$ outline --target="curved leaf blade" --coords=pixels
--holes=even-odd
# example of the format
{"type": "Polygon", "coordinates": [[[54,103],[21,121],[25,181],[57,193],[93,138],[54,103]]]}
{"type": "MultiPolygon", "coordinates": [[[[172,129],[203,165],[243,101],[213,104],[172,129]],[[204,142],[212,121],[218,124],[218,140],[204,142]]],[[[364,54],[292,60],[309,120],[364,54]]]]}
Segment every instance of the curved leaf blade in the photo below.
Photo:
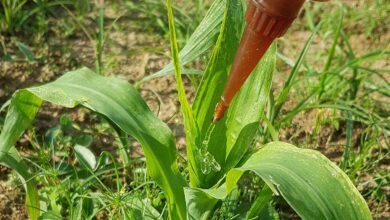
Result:
{"type": "Polygon", "coordinates": [[[185,211],[184,193],[183,188],[186,184],[178,169],[177,162],[177,153],[173,135],[168,126],[158,119],[150,110],[135,88],[131,87],[128,82],[115,78],[103,77],[86,68],[68,73],[51,83],[38,87],[33,87],[28,90],[42,99],[56,104],[68,107],[73,107],[80,104],[104,115],[125,132],[138,140],[143,148],[147,162],[148,173],[163,189],[167,195],[169,202],[169,210],[171,215],[176,216],[182,216],[185,211]]]}
{"type": "Polygon", "coordinates": [[[34,119],[36,114],[37,113],[42,102],[40,99],[27,93],[23,93],[17,92],[12,96],[4,124],[3,128],[0,135],[0,162],[2,159],[3,155],[7,154],[26,129],[28,128],[34,119]]]}
{"type": "Polygon", "coordinates": [[[0,148],[1,152],[0,157],[8,151],[15,143],[22,133],[31,123],[42,100],[48,101],[52,103],[70,108],[81,105],[99,113],[105,116],[125,132],[139,141],[144,151],[147,162],[148,174],[160,185],[167,195],[169,204],[168,208],[172,218],[185,215],[184,187],[187,185],[180,173],[177,164],[177,153],[173,135],[168,126],[161,121],[153,114],[137,91],[128,82],[119,79],[101,76],[86,68],[82,69],[70,72],[64,75],[54,82],[40,86],[18,91],[11,102],[10,110],[7,114],[4,128],[0,136],[0,148]],[[22,125],[18,127],[18,123],[22,125]]]}
{"type": "MultiPolygon", "coordinates": [[[[219,200],[215,198],[216,196],[214,192],[215,190],[206,191],[206,192],[201,189],[195,188],[186,188],[185,191],[185,196],[187,208],[187,219],[192,220],[208,220],[213,211],[215,206],[219,200]]],[[[224,193],[223,191],[222,194],[224,193]]]]}
{"type": "Polygon", "coordinates": [[[40,208],[38,192],[36,185],[28,171],[28,167],[20,157],[13,146],[23,133],[25,129],[29,127],[36,115],[42,102],[40,99],[28,93],[19,93],[14,94],[9,103],[8,111],[0,137],[0,163],[16,171],[20,178],[26,191],[26,208],[30,219],[38,219],[40,212],[40,208]]]}
{"type": "Polygon", "coordinates": [[[251,156],[242,167],[234,169],[228,173],[227,180],[227,190],[230,191],[235,185],[242,174],[246,171],[252,171],[261,177],[274,192],[279,194],[284,197],[291,207],[304,219],[371,219],[371,215],[368,207],[365,201],[346,174],[339,168],[319,152],[313,150],[301,149],[289,144],[281,142],[274,142],[268,144],[251,156]]]}

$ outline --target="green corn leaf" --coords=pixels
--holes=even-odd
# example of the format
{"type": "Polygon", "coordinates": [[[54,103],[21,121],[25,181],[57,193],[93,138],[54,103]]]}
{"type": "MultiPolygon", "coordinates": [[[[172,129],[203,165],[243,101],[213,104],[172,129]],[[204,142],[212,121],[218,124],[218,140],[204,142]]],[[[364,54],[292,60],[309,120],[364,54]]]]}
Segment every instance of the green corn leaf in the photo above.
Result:
{"type": "Polygon", "coordinates": [[[244,15],[242,2],[238,0],[226,0],[225,12],[223,17],[223,21],[218,39],[211,58],[198,89],[193,105],[194,114],[196,115],[197,122],[202,133],[204,135],[211,122],[215,106],[220,99],[222,93],[239,44],[239,42],[244,24],[244,15]]]}
{"type": "Polygon", "coordinates": [[[235,98],[232,102],[228,112],[227,113],[226,128],[227,126],[226,135],[227,139],[226,146],[226,161],[225,170],[227,171],[236,166],[249,148],[256,134],[260,119],[263,115],[264,111],[269,95],[271,88],[273,74],[276,63],[276,52],[277,46],[275,42],[264,56],[235,98]]]}
{"type": "Polygon", "coordinates": [[[2,158],[10,149],[20,137],[23,133],[30,125],[35,117],[36,113],[37,113],[42,102],[40,99],[27,93],[19,92],[14,94],[10,102],[10,104],[3,128],[0,135],[0,161],[2,161],[2,158]]]}
{"type": "Polygon", "coordinates": [[[173,218],[184,215],[185,209],[184,193],[183,188],[186,184],[178,169],[177,162],[177,153],[174,138],[167,125],[161,122],[150,110],[138,92],[125,81],[119,79],[99,76],[86,68],[67,73],[54,82],[41,86],[18,91],[12,99],[10,109],[7,115],[4,128],[0,137],[0,152],[7,152],[14,144],[25,128],[29,126],[36,113],[42,100],[48,101],[52,103],[70,108],[81,105],[99,113],[105,116],[126,133],[132,136],[140,142],[146,156],[148,172],[153,179],[160,185],[167,195],[169,212],[173,218]],[[28,118],[30,121],[23,121],[28,118]],[[22,126],[18,125],[19,122],[22,126]]]}
{"type": "Polygon", "coordinates": [[[38,194],[36,187],[31,175],[28,172],[28,167],[19,156],[15,148],[13,147],[15,143],[32,122],[42,102],[38,97],[33,97],[27,93],[16,93],[9,102],[8,112],[0,136],[0,163],[16,171],[21,178],[26,191],[26,208],[30,219],[36,220],[39,217],[40,209],[38,194]]]}
{"type": "Polygon", "coordinates": [[[274,193],[282,196],[297,213],[304,219],[353,219],[360,220],[371,219],[371,215],[368,207],[365,201],[348,177],[342,170],[320,153],[313,150],[301,149],[286,143],[278,142],[273,142],[265,146],[250,157],[242,167],[234,169],[228,173],[226,182],[227,192],[233,189],[243,173],[250,170],[260,176],[271,189],[273,189],[274,193]]]}
{"type": "MultiPolygon", "coordinates": [[[[186,189],[186,200],[188,209],[197,214],[198,217],[202,217],[202,213],[214,208],[213,206],[207,206],[207,204],[216,204],[215,200],[222,200],[226,199],[228,194],[235,188],[242,175],[247,171],[251,171],[261,177],[274,194],[282,196],[295,211],[304,219],[346,219],[367,220],[372,219],[369,209],[365,201],[346,174],[337,166],[318,151],[305,149],[301,149],[289,144],[281,142],[273,142],[264,146],[250,157],[241,167],[232,169],[227,174],[226,183],[217,188],[211,189],[204,189],[194,188],[190,190],[186,189]],[[194,202],[199,198],[200,204],[191,204],[190,201],[194,202]]],[[[255,209],[260,210],[260,207],[252,207],[247,214],[250,218],[255,213],[255,209]]]]}
{"type": "MultiPolygon", "coordinates": [[[[187,219],[190,220],[205,220],[209,219],[211,214],[213,213],[214,207],[217,203],[219,200],[215,198],[217,195],[212,196],[207,193],[213,194],[212,193],[216,194],[219,191],[213,190],[207,191],[205,192],[200,189],[194,188],[186,188],[185,190],[185,194],[187,209],[187,219]]],[[[224,195],[225,191],[220,191],[224,195]]]]}
{"type": "Polygon", "coordinates": [[[224,183],[223,185],[218,188],[207,189],[197,188],[185,188],[185,196],[187,208],[187,219],[193,220],[202,219],[210,219],[210,215],[213,214],[213,210],[215,209],[215,205],[221,200],[225,199],[227,195],[226,192],[226,187],[224,183]]]}
{"type": "MultiPolygon", "coordinates": [[[[197,92],[193,105],[193,109],[200,132],[201,138],[205,138],[206,133],[210,125],[215,106],[220,99],[225,84],[239,44],[244,22],[244,12],[242,2],[238,0],[228,0],[226,2],[225,13],[223,18],[223,22],[218,40],[204,75],[197,92]]],[[[225,147],[226,139],[225,135],[226,127],[224,120],[223,120],[217,124],[214,131],[211,136],[208,145],[208,150],[214,157],[217,162],[224,168],[226,154],[225,147]],[[218,138],[214,137],[216,134],[218,138]]],[[[206,180],[207,176],[201,176],[202,179],[198,187],[205,188],[211,187],[215,182],[206,180]]],[[[213,180],[218,179],[218,178],[213,171],[210,175],[213,180]]]]}
{"type": "MultiPolygon", "coordinates": [[[[182,66],[194,60],[199,57],[203,54],[214,45],[218,34],[220,30],[220,26],[222,22],[226,0],[215,0],[208,11],[206,15],[201,22],[189,39],[184,47],[180,52],[179,57],[182,66]]],[[[174,73],[174,68],[173,63],[168,64],[168,65],[158,72],[146,77],[139,82],[136,87],[145,82],[152,79],[159,77],[165,76],[174,73]]]]}

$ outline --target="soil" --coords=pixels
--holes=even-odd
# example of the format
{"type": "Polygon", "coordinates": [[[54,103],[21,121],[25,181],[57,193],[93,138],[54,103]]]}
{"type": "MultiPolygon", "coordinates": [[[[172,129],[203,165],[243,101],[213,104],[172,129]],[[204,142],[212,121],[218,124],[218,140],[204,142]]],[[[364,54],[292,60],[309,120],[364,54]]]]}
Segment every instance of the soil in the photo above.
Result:
{"type": "MultiPolygon", "coordinates": [[[[51,81],[57,78],[66,72],[84,66],[94,69],[94,44],[88,40],[83,33],[76,33],[70,37],[63,39],[57,35],[53,36],[47,36],[47,43],[42,47],[32,47],[32,52],[46,58],[30,63],[23,60],[14,62],[0,62],[0,103],[5,103],[15,90],[51,81]]],[[[169,63],[169,42],[154,34],[149,34],[139,27],[130,24],[124,17],[118,21],[119,30],[113,29],[109,36],[104,52],[105,74],[118,76],[133,84],[145,76],[155,72],[169,63]]],[[[280,135],[282,140],[291,141],[301,143],[306,147],[319,150],[335,162],[339,161],[343,151],[342,147],[345,142],[345,131],[330,125],[324,126],[317,135],[317,139],[307,143],[307,137],[313,136],[313,129],[319,117],[327,117],[335,112],[324,110],[314,110],[301,113],[294,119],[291,129],[283,130],[280,135]],[[317,146],[310,145],[319,142],[317,146]]],[[[169,125],[173,131],[180,149],[185,148],[184,134],[175,85],[175,79],[171,76],[152,80],[142,85],[139,91],[155,114],[169,125]]],[[[26,219],[23,194],[20,187],[12,187],[13,175],[9,169],[0,166],[0,219],[26,219]]],[[[77,122],[88,122],[89,118],[81,110],[69,110],[46,104],[41,109],[35,124],[39,133],[43,134],[49,128],[58,123],[58,116],[65,112],[70,113],[77,122]]],[[[288,40],[280,40],[279,51],[289,57],[297,57],[296,52],[300,50],[311,32],[297,30],[289,33],[288,40]],[[288,41],[293,43],[287,44],[288,41]]],[[[383,45],[390,40],[390,31],[381,34],[379,39],[369,39],[359,34],[351,37],[351,44],[357,52],[362,54],[375,45],[383,45]]],[[[368,202],[373,213],[377,219],[390,219],[390,187],[381,189],[386,193],[387,201],[380,203],[369,198],[368,202]]],[[[274,78],[274,92],[279,91],[290,68],[286,66],[281,66],[274,78]]],[[[373,173],[358,179],[358,187],[363,193],[376,185],[373,173]]],[[[22,56],[13,45],[10,38],[0,37],[8,47],[8,53],[13,55],[20,60],[22,56]]],[[[327,47],[318,39],[314,39],[311,51],[322,50],[327,47]]],[[[184,78],[189,100],[195,96],[189,79],[184,78]]],[[[390,60],[385,60],[375,64],[384,69],[390,69],[390,60]]],[[[381,162],[380,166],[390,174],[390,159],[381,162]]],[[[284,107],[283,111],[288,111],[295,103],[289,101],[284,107]]],[[[140,148],[136,147],[132,156],[142,155],[140,148]]],[[[28,152],[28,147],[25,140],[21,140],[19,144],[24,146],[28,152]]],[[[354,143],[358,141],[360,132],[355,132],[354,143]]],[[[323,66],[319,62],[318,66],[323,66]]]]}
{"type": "Polygon", "coordinates": [[[27,219],[24,207],[24,193],[20,192],[20,187],[13,187],[16,185],[11,183],[13,178],[11,173],[9,169],[0,166],[0,220],[19,219],[27,219]]]}

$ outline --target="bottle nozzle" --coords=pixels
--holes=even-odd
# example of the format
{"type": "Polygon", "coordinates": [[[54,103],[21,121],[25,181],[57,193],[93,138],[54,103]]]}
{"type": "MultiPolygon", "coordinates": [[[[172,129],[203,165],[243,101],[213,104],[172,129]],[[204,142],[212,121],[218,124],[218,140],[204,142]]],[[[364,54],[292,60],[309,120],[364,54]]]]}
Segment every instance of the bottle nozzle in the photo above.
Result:
{"type": "Polygon", "coordinates": [[[236,94],[274,40],[275,39],[283,35],[297,16],[305,0],[251,0],[246,13],[246,27],[237,52],[221,101],[217,105],[214,114],[213,121],[214,123],[223,118],[225,112],[236,94]]]}

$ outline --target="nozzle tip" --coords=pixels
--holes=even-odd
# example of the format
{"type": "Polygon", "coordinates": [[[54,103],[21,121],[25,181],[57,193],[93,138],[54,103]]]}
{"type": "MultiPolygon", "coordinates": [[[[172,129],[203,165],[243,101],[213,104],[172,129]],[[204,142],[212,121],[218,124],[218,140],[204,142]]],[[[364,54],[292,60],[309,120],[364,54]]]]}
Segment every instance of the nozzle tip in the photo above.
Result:
{"type": "Polygon", "coordinates": [[[223,117],[217,117],[219,116],[214,115],[212,121],[213,124],[215,124],[223,117]]]}
{"type": "Polygon", "coordinates": [[[215,124],[216,123],[224,117],[224,114],[228,107],[223,100],[223,98],[217,105],[215,109],[215,112],[214,113],[212,122],[215,124]]]}

